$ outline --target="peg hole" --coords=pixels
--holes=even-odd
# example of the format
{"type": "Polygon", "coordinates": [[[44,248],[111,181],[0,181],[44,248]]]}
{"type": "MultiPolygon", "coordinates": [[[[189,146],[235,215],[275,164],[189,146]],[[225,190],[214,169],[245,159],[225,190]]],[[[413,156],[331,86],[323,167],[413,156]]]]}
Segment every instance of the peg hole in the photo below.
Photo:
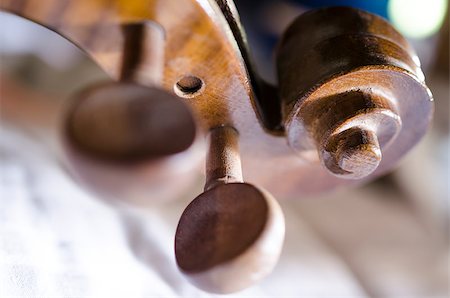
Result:
{"type": "Polygon", "coordinates": [[[197,95],[203,90],[204,86],[204,85],[203,81],[199,78],[195,76],[189,75],[183,77],[175,84],[174,89],[176,94],[181,97],[191,98],[197,95]]]}

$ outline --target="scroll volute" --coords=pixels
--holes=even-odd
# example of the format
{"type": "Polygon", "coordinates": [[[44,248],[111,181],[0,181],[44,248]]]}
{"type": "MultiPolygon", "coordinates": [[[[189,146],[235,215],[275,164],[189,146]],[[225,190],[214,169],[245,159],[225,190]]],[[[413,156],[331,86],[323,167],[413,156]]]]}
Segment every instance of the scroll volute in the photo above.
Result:
{"type": "Polygon", "coordinates": [[[418,57],[407,41],[386,21],[380,17],[361,10],[345,7],[333,7],[312,11],[300,16],[292,23],[283,36],[278,49],[277,60],[280,94],[287,139],[291,147],[300,157],[312,164],[321,164],[328,173],[340,179],[369,179],[381,174],[392,168],[404,154],[412,148],[425,134],[432,115],[432,94],[425,84],[418,57]]]}

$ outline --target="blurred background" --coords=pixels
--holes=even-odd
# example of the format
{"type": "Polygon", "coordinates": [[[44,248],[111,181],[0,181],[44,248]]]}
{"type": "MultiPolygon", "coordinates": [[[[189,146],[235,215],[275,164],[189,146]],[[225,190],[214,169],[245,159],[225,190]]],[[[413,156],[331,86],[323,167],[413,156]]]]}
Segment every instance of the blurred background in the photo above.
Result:
{"type": "MultiPolygon", "coordinates": [[[[187,192],[173,194],[174,199],[166,202],[146,202],[145,206],[109,204],[108,198],[97,198],[76,185],[61,165],[61,153],[57,137],[64,105],[72,93],[99,80],[106,80],[106,75],[70,43],[47,29],[9,14],[0,13],[0,283],[0,297],[211,297],[188,284],[178,272],[173,257],[173,236],[179,216],[186,205],[200,191],[203,180],[200,174],[187,192]]],[[[449,29],[447,0],[299,0],[295,1],[259,0],[236,0],[257,69],[267,80],[275,82],[273,53],[280,35],[295,17],[310,9],[335,5],[358,7],[386,18],[412,43],[419,56],[426,79],[435,99],[435,116],[430,130],[422,142],[407,155],[393,172],[367,185],[314,196],[280,200],[287,220],[286,243],[279,263],[274,272],[261,284],[231,296],[240,297],[369,297],[418,298],[449,297],[449,215],[450,211],[449,182],[449,29]]]]}

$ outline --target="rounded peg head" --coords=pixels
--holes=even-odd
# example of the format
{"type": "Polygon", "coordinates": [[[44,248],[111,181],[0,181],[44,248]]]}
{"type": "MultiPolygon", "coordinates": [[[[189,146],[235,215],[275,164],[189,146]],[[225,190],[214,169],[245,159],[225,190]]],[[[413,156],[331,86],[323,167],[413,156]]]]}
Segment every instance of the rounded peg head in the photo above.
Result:
{"type": "Polygon", "coordinates": [[[168,181],[175,179],[179,176],[181,186],[183,177],[193,176],[186,173],[199,165],[202,157],[196,135],[196,122],[188,106],[175,96],[159,89],[146,87],[131,83],[119,83],[111,82],[90,87],[77,94],[72,101],[64,122],[63,140],[69,159],[69,167],[84,185],[100,195],[122,199],[126,197],[138,202],[149,196],[163,199],[167,192],[162,190],[163,185],[167,186],[168,181]],[[177,159],[178,164],[174,165],[173,159],[177,159]]]}
{"type": "Polygon", "coordinates": [[[216,293],[229,293],[241,290],[255,283],[271,272],[279,257],[284,239],[284,219],[281,209],[275,199],[267,192],[247,183],[229,183],[219,185],[203,193],[190,203],[181,216],[177,229],[175,239],[175,251],[177,264],[181,270],[194,285],[206,291],[216,293]]]}
{"type": "Polygon", "coordinates": [[[87,154],[100,159],[118,162],[130,162],[155,159],[184,151],[191,146],[195,138],[196,130],[195,122],[191,112],[178,98],[164,91],[154,88],[149,88],[129,83],[109,83],[89,88],[78,94],[67,117],[66,128],[67,135],[72,144],[87,154]]]}

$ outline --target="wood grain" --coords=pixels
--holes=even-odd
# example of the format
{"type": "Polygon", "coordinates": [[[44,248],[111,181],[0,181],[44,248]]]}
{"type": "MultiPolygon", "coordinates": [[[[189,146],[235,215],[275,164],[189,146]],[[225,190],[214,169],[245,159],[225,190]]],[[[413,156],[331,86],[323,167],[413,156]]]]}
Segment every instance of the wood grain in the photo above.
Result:
{"type": "Polygon", "coordinates": [[[419,141],[426,131],[432,115],[432,95],[424,83],[424,78],[416,55],[406,40],[381,18],[356,9],[338,7],[322,9],[307,13],[296,20],[285,33],[279,47],[278,62],[283,118],[286,124],[287,137],[291,146],[300,155],[314,163],[321,162],[333,174],[343,178],[361,179],[370,175],[375,176],[385,172],[390,168],[411,148],[419,141]],[[357,139],[361,144],[354,144],[357,139]]]}
{"type": "Polygon", "coordinates": [[[252,285],[270,273],[278,260],[284,240],[284,217],[280,207],[274,198],[267,192],[247,183],[242,182],[242,172],[239,155],[238,144],[238,133],[234,128],[223,126],[212,129],[210,133],[210,142],[206,168],[205,191],[194,199],[184,211],[178,224],[175,239],[175,253],[178,266],[192,283],[204,290],[216,293],[228,293],[237,291],[252,285]]]}
{"type": "Polygon", "coordinates": [[[235,182],[243,182],[243,178],[242,169],[238,145],[239,139],[239,134],[233,127],[222,126],[212,129],[209,133],[210,148],[207,155],[206,166],[206,174],[205,191],[211,189],[220,184],[225,184],[235,182]]]}
{"type": "MultiPolygon", "coordinates": [[[[239,132],[242,163],[247,181],[260,185],[281,198],[330,190],[340,185],[356,183],[336,177],[321,165],[317,149],[298,152],[293,140],[311,141],[311,134],[300,125],[294,134],[288,128],[287,136],[294,150],[289,147],[282,129],[284,125],[293,127],[295,115],[307,96],[310,102],[317,97],[324,97],[357,89],[380,91],[390,99],[395,98],[396,113],[401,118],[402,128],[394,143],[382,151],[383,158],[376,171],[367,176],[366,181],[387,172],[423,135],[431,117],[431,94],[424,84],[417,58],[408,43],[385,21],[364,12],[344,8],[326,10],[301,16],[287,32],[279,48],[278,59],[281,102],[284,108],[254,96],[266,92],[270,97],[276,95],[276,89],[263,85],[263,92],[256,90],[259,85],[249,62],[245,38],[235,10],[229,1],[190,0],[3,0],[0,5],[2,9],[22,16],[44,25],[72,41],[87,53],[113,78],[119,79],[124,39],[122,24],[149,22],[162,30],[164,38],[163,47],[163,72],[160,82],[144,76],[138,81],[145,85],[158,85],[170,92],[175,92],[178,82],[189,76],[202,80],[202,88],[193,94],[176,93],[194,108],[205,130],[222,125],[234,126],[239,132]],[[273,125],[268,125],[264,115],[274,115],[273,125]],[[320,46],[318,51],[309,51],[315,43],[320,46]],[[277,123],[277,115],[283,113],[283,121],[277,123]],[[351,61],[342,66],[338,61],[351,61]]],[[[144,74],[154,66],[154,59],[139,66],[144,74]]],[[[152,49],[152,41],[145,41],[146,49],[152,49]]]]}

